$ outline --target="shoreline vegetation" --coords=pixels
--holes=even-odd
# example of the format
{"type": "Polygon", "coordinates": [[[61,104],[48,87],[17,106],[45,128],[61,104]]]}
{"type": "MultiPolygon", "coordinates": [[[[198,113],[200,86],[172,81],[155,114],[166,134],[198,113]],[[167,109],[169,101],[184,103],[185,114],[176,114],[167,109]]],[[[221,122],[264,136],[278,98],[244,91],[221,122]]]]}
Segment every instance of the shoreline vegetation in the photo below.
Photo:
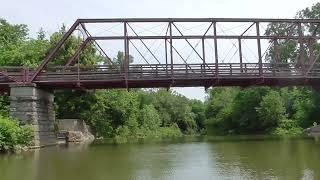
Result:
{"type": "MultiPolygon", "coordinates": [[[[176,137],[202,135],[249,135],[264,134],[280,136],[299,136],[303,134],[303,129],[312,126],[314,122],[320,123],[320,90],[309,87],[252,87],[244,89],[237,87],[216,87],[209,90],[205,102],[189,99],[171,90],[158,89],[154,90],[136,89],[128,91],[124,90],[98,90],[85,92],[73,90],[55,92],[55,108],[57,119],[68,118],[77,118],[85,120],[92,128],[96,138],[111,138],[118,143],[124,143],[131,139],[147,138],[154,139],[162,139],[176,137]]],[[[27,24],[12,24],[0,18],[0,66],[16,66],[37,67],[51,49],[60,39],[66,31],[64,24],[60,30],[47,37],[46,32],[41,28],[36,38],[29,37],[27,24]]],[[[31,142],[32,136],[30,126],[20,126],[18,122],[9,118],[9,103],[8,96],[0,96],[0,151],[12,151],[15,146],[26,146],[31,142]]],[[[297,41],[283,40],[279,42],[280,58],[282,63],[293,63],[298,59],[299,45],[297,41]]],[[[71,36],[50,65],[54,66],[63,64],[78,48],[81,43],[81,37],[71,36]]],[[[92,43],[86,49],[79,58],[82,65],[106,64],[104,58],[97,53],[92,43]]],[[[295,18],[320,18],[320,3],[316,3],[311,7],[298,12],[295,18]]],[[[270,35],[284,32],[297,33],[292,27],[284,24],[269,24],[265,33],[270,35]]],[[[120,66],[124,60],[124,53],[119,51],[116,57],[112,59],[113,63],[120,66]]],[[[266,55],[266,62],[274,62],[274,53],[271,49],[266,55]]],[[[309,33],[314,29],[313,24],[303,30],[309,33]]],[[[314,48],[316,52],[320,53],[320,45],[318,42],[314,48]]],[[[130,56],[130,63],[134,63],[134,57],[130,56]]],[[[319,34],[320,30],[315,33],[319,34]]]]}
{"type": "Polygon", "coordinates": [[[33,130],[31,125],[19,125],[19,121],[6,117],[0,116],[0,152],[18,152],[27,150],[29,145],[31,145],[33,138],[33,130]]]}

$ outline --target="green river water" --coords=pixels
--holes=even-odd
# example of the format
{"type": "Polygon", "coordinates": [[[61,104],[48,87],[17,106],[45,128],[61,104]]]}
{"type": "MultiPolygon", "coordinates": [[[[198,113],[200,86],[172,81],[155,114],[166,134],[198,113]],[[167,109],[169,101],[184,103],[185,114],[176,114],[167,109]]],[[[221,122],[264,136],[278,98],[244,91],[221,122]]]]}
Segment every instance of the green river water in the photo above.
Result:
{"type": "Polygon", "coordinates": [[[305,179],[307,180],[320,179],[320,143],[311,138],[289,139],[283,140],[266,138],[214,138],[207,137],[205,138],[194,138],[191,140],[184,139],[167,142],[126,144],[118,145],[95,143],[88,146],[65,146],[46,148],[32,152],[15,155],[0,155],[0,180],[154,180],[211,180],[220,179],[224,180],[257,179],[280,179],[286,180],[305,179]]]}

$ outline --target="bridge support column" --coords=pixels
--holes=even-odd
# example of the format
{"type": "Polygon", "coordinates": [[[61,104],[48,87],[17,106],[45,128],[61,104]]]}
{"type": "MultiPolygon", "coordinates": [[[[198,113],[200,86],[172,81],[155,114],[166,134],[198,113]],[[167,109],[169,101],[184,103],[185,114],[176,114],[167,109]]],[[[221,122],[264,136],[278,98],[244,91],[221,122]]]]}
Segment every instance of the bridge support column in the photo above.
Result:
{"type": "Polygon", "coordinates": [[[57,140],[54,128],[55,115],[54,108],[54,97],[53,93],[37,88],[35,84],[31,84],[25,85],[12,85],[10,88],[10,115],[14,118],[20,120],[21,124],[30,124],[33,126],[35,134],[34,141],[34,146],[39,147],[57,144],[57,140]]]}

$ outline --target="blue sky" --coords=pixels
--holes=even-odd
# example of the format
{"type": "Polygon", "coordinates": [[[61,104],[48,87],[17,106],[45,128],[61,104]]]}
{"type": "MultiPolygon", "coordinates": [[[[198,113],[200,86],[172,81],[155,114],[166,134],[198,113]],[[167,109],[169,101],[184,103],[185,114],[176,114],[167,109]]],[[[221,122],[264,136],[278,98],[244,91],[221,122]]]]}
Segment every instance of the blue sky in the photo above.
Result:
{"type": "MultiPolygon", "coordinates": [[[[160,17],[204,17],[225,18],[229,17],[236,18],[293,18],[296,12],[317,2],[316,0],[226,0],[88,0],[27,0],[1,0],[0,11],[0,18],[6,19],[12,23],[23,23],[29,26],[31,36],[35,36],[36,32],[42,27],[49,34],[56,31],[64,22],[68,28],[77,18],[126,18],[141,17],[145,18],[160,17]]],[[[179,88],[178,91],[190,98],[204,99],[205,95],[203,88],[179,88]]]]}

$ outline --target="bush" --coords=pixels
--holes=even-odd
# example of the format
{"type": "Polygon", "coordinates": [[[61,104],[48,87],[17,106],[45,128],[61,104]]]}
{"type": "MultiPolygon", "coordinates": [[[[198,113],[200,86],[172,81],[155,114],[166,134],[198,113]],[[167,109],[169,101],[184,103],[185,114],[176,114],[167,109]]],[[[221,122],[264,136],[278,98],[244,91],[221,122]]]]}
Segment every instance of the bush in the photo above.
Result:
{"type": "Polygon", "coordinates": [[[19,122],[10,118],[0,116],[0,151],[13,151],[18,145],[25,146],[30,145],[34,136],[32,127],[30,125],[20,126],[19,127],[19,122]]]}
{"type": "Polygon", "coordinates": [[[181,137],[182,135],[182,133],[178,126],[175,124],[169,127],[161,127],[158,132],[160,137],[162,138],[166,138],[181,137]]]}
{"type": "Polygon", "coordinates": [[[299,127],[294,121],[286,119],[282,120],[281,120],[279,124],[279,127],[275,128],[273,132],[272,133],[273,135],[282,136],[298,136],[303,134],[303,128],[299,127]]]}
{"type": "Polygon", "coordinates": [[[290,129],[284,129],[279,127],[275,129],[272,134],[278,136],[286,136],[284,137],[290,136],[288,137],[293,136],[299,136],[303,134],[303,129],[299,127],[294,127],[290,129]]]}

